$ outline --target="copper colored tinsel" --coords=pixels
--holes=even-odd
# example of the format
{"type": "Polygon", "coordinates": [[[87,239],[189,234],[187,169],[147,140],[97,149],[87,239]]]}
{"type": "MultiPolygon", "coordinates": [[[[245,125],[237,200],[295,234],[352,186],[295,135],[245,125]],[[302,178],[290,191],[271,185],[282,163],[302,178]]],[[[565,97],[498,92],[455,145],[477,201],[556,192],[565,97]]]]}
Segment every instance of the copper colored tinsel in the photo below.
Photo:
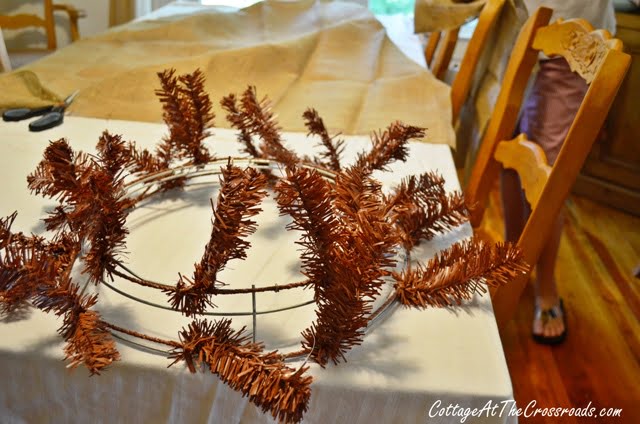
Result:
{"type": "Polygon", "coordinates": [[[27,179],[31,191],[50,197],[57,197],[61,203],[46,220],[47,229],[62,231],[68,229],[75,233],[81,242],[90,241],[89,251],[84,255],[84,272],[88,274],[92,282],[98,283],[106,272],[109,276],[115,268],[117,255],[121,254],[125,246],[125,238],[128,231],[125,226],[125,222],[128,210],[134,203],[125,196],[121,171],[129,160],[119,148],[124,146],[120,138],[114,138],[104,133],[98,145],[99,154],[97,158],[90,158],[83,154],[76,155],[64,139],[50,143],[45,152],[45,158],[27,179]]]}
{"type": "Polygon", "coordinates": [[[307,409],[311,393],[310,388],[312,377],[304,375],[309,366],[303,366],[296,370],[286,366],[281,355],[276,352],[264,352],[261,344],[251,343],[243,329],[236,332],[231,328],[231,320],[225,319],[214,322],[197,319],[180,332],[180,347],[173,350],[169,356],[174,362],[185,361],[191,372],[196,372],[198,365],[205,364],[211,372],[217,375],[233,389],[245,395],[265,412],[269,411],[273,417],[283,422],[300,422],[304,413],[307,409]]]}
{"type": "Polygon", "coordinates": [[[340,157],[344,149],[344,140],[340,140],[334,141],[336,136],[332,137],[329,134],[322,119],[315,109],[309,108],[304,112],[303,117],[305,121],[305,125],[308,129],[308,135],[316,135],[320,137],[321,145],[327,150],[321,155],[321,159],[317,160],[316,163],[334,171],[341,171],[340,157]]]}
{"type": "Polygon", "coordinates": [[[215,293],[215,286],[219,284],[216,277],[230,259],[246,259],[246,251],[251,245],[244,239],[256,230],[256,222],[248,218],[258,214],[261,210],[258,205],[267,193],[265,189],[267,180],[265,175],[252,168],[242,169],[229,163],[222,171],[221,187],[216,205],[212,205],[214,216],[211,235],[200,263],[195,264],[195,271],[192,279],[181,276],[174,292],[170,294],[172,307],[188,316],[203,313],[207,305],[214,306],[209,297],[215,293]]]}
{"type": "Polygon", "coordinates": [[[169,128],[170,133],[158,150],[167,168],[173,157],[182,158],[189,157],[195,165],[203,164],[209,161],[211,157],[207,149],[201,142],[212,133],[208,130],[213,127],[213,120],[215,116],[212,111],[212,104],[204,88],[204,75],[199,69],[190,74],[186,74],[176,77],[174,68],[158,73],[161,86],[156,92],[163,106],[163,117],[169,128]]]}
{"type": "Polygon", "coordinates": [[[2,304],[3,313],[12,313],[24,302],[29,301],[36,307],[63,317],[63,323],[58,331],[67,343],[65,347],[65,359],[70,359],[70,366],[75,367],[80,364],[84,364],[92,374],[98,374],[105,368],[120,357],[110,333],[106,330],[97,312],[89,310],[96,302],[97,297],[80,294],[79,288],[68,275],[73,258],[78,252],[72,248],[74,241],[64,235],[50,243],[36,237],[26,237],[19,233],[11,233],[11,226],[16,216],[15,213],[7,219],[0,220],[0,297],[2,304]]]}
{"type": "Polygon", "coordinates": [[[382,196],[378,186],[372,182],[361,184],[361,171],[356,168],[345,174],[336,184],[336,194],[332,193],[331,185],[315,171],[303,167],[294,170],[288,169],[286,179],[281,180],[276,187],[277,199],[281,212],[292,217],[294,221],[287,228],[303,231],[302,270],[316,289],[317,320],[303,332],[303,347],[311,350],[312,357],[323,366],[329,361],[337,363],[345,359],[344,354],[354,346],[362,343],[371,310],[371,303],[378,293],[387,270],[394,262],[389,256],[397,241],[390,222],[385,219],[381,202],[382,196]],[[361,190],[357,192],[348,188],[355,183],[361,190]],[[352,206],[341,208],[338,199],[352,206]]]}
{"type": "Polygon", "coordinates": [[[439,254],[425,265],[419,265],[414,269],[409,268],[398,274],[394,274],[396,281],[396,289],[400,302],[408,306],[422,307],[433,306],[437,307],[459,305],[465,300],[469,300],[474,293],[481,293],[485,291],[485,286],[496,287],[507,283],[518,276],[524,274],[528,271],[528,266],[524,261],[520,252],[514,245],[506,244],[491,245],[479,240],[473,239],[468,241],[457,243],[439,254]]]}

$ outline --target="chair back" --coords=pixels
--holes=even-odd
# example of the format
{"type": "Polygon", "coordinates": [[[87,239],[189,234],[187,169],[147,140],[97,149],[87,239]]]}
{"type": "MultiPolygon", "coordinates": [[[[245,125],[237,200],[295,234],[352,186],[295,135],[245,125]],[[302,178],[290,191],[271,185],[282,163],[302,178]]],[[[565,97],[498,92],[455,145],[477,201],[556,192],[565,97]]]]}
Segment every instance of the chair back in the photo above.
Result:
{"type": "Polygon", "coordinates": [[[479,14],[477,24],[473,34],[468,43],[457,73],[453,81],[451,89],[452,111],[453,124],[455,125],[459,117],[460,111],[470,92],[477,65],[487,44],[492,31],[496,24],[505,4],[506,0],[488,0],[479,14]]]}
{"type": "Polygon", "coordinates": [[[0,15],[0,28],[17,30],[27,28],[42,28],[46,34],[47,40],[47,49],[52,50],[56,49],[57,45],[56,33],[55,32],[54,7],[52,0],[43,0],[43,12],[42,16],[34,14],[30,14],[0,15]]]}
{"type": "MultiPolygon", "coordinates": [[[[480,224],[489,193],[502,167],[514,169],[520,176],[527,199],[533,208],[518,243],[528,264],[536,264],[557,216],[602,126],[617,92],[630,65],[631,56],[621,51],[622,43],[603,30],[596,30],[586,21],[579,19],[558,22],[548,25],[553,10],[542,7],[533,14],[522,29],[511,56],[496,105],[480,147],[465,194],[472,208],[471,221],[474,228],[480,224]],[[551,57],[563,56],[569,64],[590,86],[576,115],[553,167],[549,167],[542,149],[522,135],[508,142],[513,135],[527,84],[540,51],[551,57]]],[[[521,294],[528,280],[528,276],[524,276],[492,293],[495,314],[499,324],[506,322],[513,316],[521,294]]]]}
{"type": "MultiPolygon", "coordinates": [[[[453,125],[458,119],[460,111],[469,94],[476,68],[493,29],[507,0],[488,0],[479,13],[476,27],[471,38],[468,43],[457,73],[453,81],[451,92],[453,125]]],[[[457,43],[460,27],[448,30],[432,32],[429,36],[424,52],[427,65],[434,76],[442,81],[445,77],[457,43]]]]}
{"type": "Polygon", "coordinates": [[[427,66],[435,77],[440,80],[444,80],[457,43],[460,26],[449,30],[432,32],[429,36],[425,50],[425,58],[427,66]]]}
{"type": "Polygon", "coordinates": [[[54,12],[65,12],[68,18],[70,35],[71,41],[76,41],[80,38],[78,22],[79,18],[86,17],[85,12],[67,4],[54,4],[52,0],[43,0],[43,15],[30,14],[0,15],[0,72],[5,71],[10,71],[12,67],[1,32],[3,28],[6,29],[18,30],[28,28],[42,28],[47,38],[47,46],[45,50],[40,49],[35,51],[20,52],[16,53],[12,52],[15,61],[20,65],[28,63],[41,57],[49,53],[57,48],[57,42],[54,12]]]}

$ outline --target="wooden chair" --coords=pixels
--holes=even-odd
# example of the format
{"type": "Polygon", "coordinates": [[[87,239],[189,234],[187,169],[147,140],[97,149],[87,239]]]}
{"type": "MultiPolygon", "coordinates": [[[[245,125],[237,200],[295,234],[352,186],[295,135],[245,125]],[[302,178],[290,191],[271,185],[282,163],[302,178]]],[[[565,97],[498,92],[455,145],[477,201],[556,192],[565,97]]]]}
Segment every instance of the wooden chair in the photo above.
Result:
{"type": "Polygon", "coordinates": [[[1,72],[10,71],[11,69],[11,64],[6,47],[2,33],[1,28],[0,26],[0,74],[1,72]]]}
{"type": "Polygon", "coordinates": [[[454,127],[459,117],[460,111],[469,94],[474,77],[476,68],[489,39],[492,30],[495,26],[502,10],[505,4],[506,0],[488,0],[480,13],[476,27],[472,36],[468,43],[457,74],[451,86],[452,116],[454,127]]]}
{"type": "MultiPolygon", "coordinates": [[[[553,10],[541,7],[529,19],[521,31],[509,61],[499,96],[477,156],[465,194],[469,204],[473,206],[471,222],[475,228],[480,224],[490,190],[502,167],[515,169],[520,176],[528,200],[533,208],[518,243],[528,264],[536,264],[554,222],[603,124],[610,107],[630,64],[630,56],[620,51],[623,44],[605,31],[594,31],[590,24],[583,20],[561,21],[548,25],[553,10]],[[554,167],[548,167],[543,151],[523,135],[509,141],[513,134],[527,83],[541,50],[548,56],[563,56],[571,66],[590,86],[569,130],[554,167]]],[[[500,326],[513,316],[523,290],[529,279],[524,276],[492,293],[495,315],[500,326]]]]}
{"type": "MultiPolygon", "coordinates": [[[[54,4],[52,0],[43,0],[43,12],[42,16],[31,14],[0,15],[0,30],[5,29],[9,29],[18,30],[26,28],[42,28],[47,38],[47,45],[46,49],[30,50],[16,54],[25,54],[36,58],[49,53],[57,48],[57,41],[55,29],[55,19],[54,12],[59,11],[65,12],[68,16],[70,28],[71,41],[79,40],[78,19],[85,16],[83,12],[71,6],[63,4],[54,4]]],[[[0,35],[0,41],[2,44],[0,47],[0,59],[2,59],[2,65],[5,71],[11,70],[11,63],[7,63],[7,57],[1,58],[3,50],[6,52],[6,47],[0,35]]]]}
{"type": "Polygon", "coordinates": [[[444,80],[447,71],[457,43],[460,27],[449,30],[430,33],[424,53],[427,66],[435,77],[440,80],[444,80]]]}
{"type": "MultiPolygon", "coordinates": [[[[499,16],[507,0],[488,0],[478,16],[478,22],[472,37],[469,41],[458,72],[453,82],[451,96],[454,125],[457,120],[462,106],[466,100],[470,90],[476,67],[499,16]]],[[[444,80],[458,40],[460,27],[449,30],[431,33],[428,39],[424,54],[427,65],[437,79],[444,80]]]]}

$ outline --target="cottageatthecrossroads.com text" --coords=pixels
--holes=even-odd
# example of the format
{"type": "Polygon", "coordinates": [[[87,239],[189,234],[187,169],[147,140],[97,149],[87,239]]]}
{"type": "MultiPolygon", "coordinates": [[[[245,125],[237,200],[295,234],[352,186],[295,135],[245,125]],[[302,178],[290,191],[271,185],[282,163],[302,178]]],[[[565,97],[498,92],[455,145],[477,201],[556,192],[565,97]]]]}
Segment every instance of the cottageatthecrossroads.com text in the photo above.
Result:
{"type": "Polygon", "coordinates": [[[622,408],[597,408],[590,402],[585,407],[574,407],[570,408],[562,407],[539,407],[536,401],[532,400],[523,408],[518,407],[514,400],[493,401],[489,400],[484,406],[471,408],[461,406],[458,404],[445,404],[441,401],[437,399],[432,405],[428,412],[429,418],[442,417],[446,417],[459,418],[459,423],[464,423],[470,417],[503,417],[508,416],[523,417],[527,418],[532,417],[571,417],[594,418],[607,417],[618,418],[622,416],[622,408]]]}

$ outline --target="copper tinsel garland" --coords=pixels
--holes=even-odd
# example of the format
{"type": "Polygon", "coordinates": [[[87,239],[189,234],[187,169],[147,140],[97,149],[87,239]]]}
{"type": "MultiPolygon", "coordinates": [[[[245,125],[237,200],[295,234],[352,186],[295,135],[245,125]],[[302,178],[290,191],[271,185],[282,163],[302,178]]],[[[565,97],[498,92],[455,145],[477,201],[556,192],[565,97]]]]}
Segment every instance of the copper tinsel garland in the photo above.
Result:
{"type": "MultiPolygon", "coordinates": [[[[172,347],[168,356],[176,362],[184,361],[193,373],[203,365],[266,412],[283,422],[299,422],[308,406],[312,378],[306,374],[308,366],[292,369],[284,364],[286,357],[302,354],[321,365],[346,361],[346,352],[363,342],[364,331],[372,317],[372,305],[387,277],[395,279],[395,297],[405,305],[417,307],[456,305],[488,287],[504,284],[527,269],[518,251],[511,245],[490,246],[474,240],[458,243],[426,263],[392,274],[397,246],[410,250],[417,244],[465,222],[468,214],[461,193],[446,194],[442,177],[431,173],[408,177],[387,196],[372,175],[375,170],[385,170],[393,161],[407,159],[409,140],[425,135],[423,129],[396,122],[372,136],[372,150],[359,154],[353,166],[345,167],[340,160],[344,142],[329,135],[317,111],[309,109],[302,115],[310,135],[317,136],[325,152],[315,158],[302,158],[286,147],[267,99],[259,100],[255,87],[250,87],[238,98],[232,93],[220,101],[247,155],[279,162],[286,173],[273,186],[281,213],[294,218],[288,229],[301,232],[303,282],[255,289],[276,291],[302,285],[314,287],[318,318],[302,334],[302,350],[288,355],[263,351],[262,344],[250,342],[243,331],[233,332],[228,319],[209,321],[197,318],[179,333],[179,341],[159,339],[112,325],[91,309],[98,301],[97,295],[84,295],[69,274],[78,256],[90,281],[97,284],[114,276],[165,291],[173,308],[188,316],[200,314],[213,303],[213,296],[250,291],[223,287],[216,277],[230,259],[244,259],[249,243],[244,239],[256,229],[255,216],[274,176],[250,167],[241,170],[230,161],[222,170],[220,193],[213,209],[212,233],[200,262],[195,264],[192,278],[181,275],[175,285],[162,285],[124,274],[118,269],[125,244],[127,214],[142,200],[158,191],[144,191],[135,197],[127,196],[125,178],[140,179],[163,172],[174,173],[178,164],[200,167],[216,159],[202,143],[213,127],[212,103],[204,89],[204,77],[200,70],[176,77],[174,69],[159,73],[160,87],[157,91],[169,132],[153,154],[106,132],[98,140],[96,157],[74,151],[65,139],[54,141],[46,148],[42,162],[27,179],[31,191],[60,201],[45,221],[48,229],[56,232],[51,239],[11,232],[15,214],[0,220],[0,312],[8,314],[30,304],[64,318],[59,332],[67,343],[64,352],[72,368],[82,363],[95,375],[120,358],[110,331],[117,331],[172,347]],[[325,172],[334,176],[331,184],[322,176],[325,172]]],[[[164,191],[183,186],[189,176],[180,176],[163,182],[157,190],[164,191]]]]}

